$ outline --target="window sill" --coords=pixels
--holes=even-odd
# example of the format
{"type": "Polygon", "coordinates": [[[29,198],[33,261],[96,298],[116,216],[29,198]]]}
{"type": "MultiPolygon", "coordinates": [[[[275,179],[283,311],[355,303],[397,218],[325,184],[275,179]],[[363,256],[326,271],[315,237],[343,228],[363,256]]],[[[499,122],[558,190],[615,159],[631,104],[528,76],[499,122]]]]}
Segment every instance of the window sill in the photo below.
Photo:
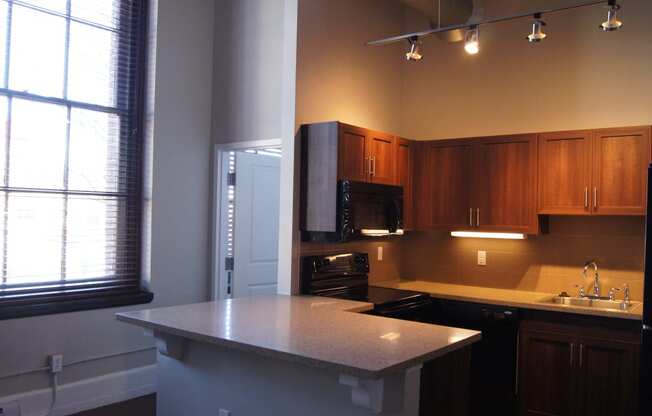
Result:
{"type": "Polygon", "coordinates": [[[5,303],[0,296],[0,320],[37,316],[87,310],[107,308],[150,303],[153,299],[153,293],[145,291],[139,291],[128,293],[99,293],[95,295],[90,295],[83,298],[63,295],[59,297],[41,300],[36,297],[33,302],[20,304],[5,303]]]}

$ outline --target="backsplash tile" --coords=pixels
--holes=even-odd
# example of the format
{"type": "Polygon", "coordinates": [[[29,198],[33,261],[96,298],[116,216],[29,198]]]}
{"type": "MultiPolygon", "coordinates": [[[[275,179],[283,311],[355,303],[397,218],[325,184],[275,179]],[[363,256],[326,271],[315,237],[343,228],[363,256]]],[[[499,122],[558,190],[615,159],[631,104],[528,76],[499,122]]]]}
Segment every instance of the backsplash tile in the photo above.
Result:
{"type": "Polygon", "coordinates": [[[550,217],[550,234],[532,236],[525,240],[453,239],[448,233],[433,231],[408,233],[399,243],[399,273],[402,279],[416,279],[479,286],[556,293],[564,291],[574,294],[578,290],[573,286],[582,283],[588,292],[592,283],[591,275],[582,279],[582,267],[587,260],[594,259],[599,264],[602,290],[605,295],[611,287],[620,287],[627,282],[630,286],[633,300],[641,300],[643,292],[644,244],[644,219],[640,217],[550,217]],[[487,251],[487,266],[476,266],[477,250],[487,251]]]}

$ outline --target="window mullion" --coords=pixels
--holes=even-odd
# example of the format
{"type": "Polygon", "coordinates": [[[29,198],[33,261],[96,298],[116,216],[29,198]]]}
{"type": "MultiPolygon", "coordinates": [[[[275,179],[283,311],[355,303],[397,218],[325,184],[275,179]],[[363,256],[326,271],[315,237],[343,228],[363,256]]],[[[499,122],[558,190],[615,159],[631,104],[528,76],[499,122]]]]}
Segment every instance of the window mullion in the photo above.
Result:
{"type": "Polygon", "coordinates": [[[68,83],[69,61],[70,40],[71,14],[71,0],[67,0],[66,9],[66,30],[65,34],[64,55],[63,88],[63,98],[68,100],[68,83]]]}
{"type": "MultiPolygon", "coordinates": [[[[8,232],[9,210],[9,192],[4,192],[4,211],[2,217],[3,225],[2,242],[3,240],[2,259],[2,283],[6,285],[8,278],[8,267],[7,263],[8,245],[8,232]]],[[[10,150],[11,134],[11,120],[13,100],[11,97],[8,97],[7,114],[7,123],[5,131],[6,136],[5,149],[5,170],[3,173],[3,179],[5,186],[9,185],[10,150]]]]}
{"type": "Polygon", "coordinates": [[[10,61],[11,39],[12,24],[13,10],[13,0],[8,0],[7,17],[6,35],[5,56],[5,66],[3,75],[4,79],[4,86],[9,89],[9,73],[10,61]]]}
{"type": "MultiPolygon", "coordinates": [[[[67,268],[67,241],[68,235],[67,231],[68,217],[68,208],[69,196],[67,192],[63,195],[63,210],[62,233],[61,258],[61,280],[66,280],[67,268]]],[[[67,106],[67,113],[66,138],[65,151],[64,166],[63,187],[64,191],[68,191],[69,185],[69,163],[70,145],[71,123],[71,106],[67,106]]]]}

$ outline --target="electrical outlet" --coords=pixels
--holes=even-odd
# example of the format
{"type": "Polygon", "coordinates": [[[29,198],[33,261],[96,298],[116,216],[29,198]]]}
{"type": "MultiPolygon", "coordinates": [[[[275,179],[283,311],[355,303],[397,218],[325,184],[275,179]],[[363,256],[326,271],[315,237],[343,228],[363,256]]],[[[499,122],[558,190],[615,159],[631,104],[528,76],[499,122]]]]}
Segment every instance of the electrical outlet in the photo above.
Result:
{"type": "Polygon", "coordinates": [[[219,416],[231,416],[231,412],[228,410],[223,409],[219,409],[219,416]]]}
{"type": "Polygon", "coordinates": [[[377,260],[379,261],[383,261],[383,246],[379,246],[377,249],[377,260]]]}
{"type": "Polygon", "coordinates": [[[54,354],[49,356],[50,367],[50,371],[53,373],[58,373],[62,371],[63,369],[63,355],[61,354],[54,354]]]}
{"type": "Polygon", "coordinates": [[[485,251],[478,251],[477,254],[477,265],[482,266],[486,266],[487,262],[487,252],[485,251]]]}
{"type": "Polygon", "coordinates": [[[18,402],[7,402],[9,403],[4,403],[0,404],[0,416],[21,416],[21,412],[20,403],[18,402]]]}

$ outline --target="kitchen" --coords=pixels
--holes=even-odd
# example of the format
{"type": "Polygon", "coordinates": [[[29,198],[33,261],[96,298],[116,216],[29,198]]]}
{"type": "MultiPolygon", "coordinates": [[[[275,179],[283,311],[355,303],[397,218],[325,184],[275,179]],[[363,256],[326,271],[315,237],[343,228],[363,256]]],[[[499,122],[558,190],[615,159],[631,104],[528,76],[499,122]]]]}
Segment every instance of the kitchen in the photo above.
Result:
{"type": "MultiPolygon", "coordinates": [[[[155,106],[145,108],[145,134],[144,175],[128,177],[129,183],[143,182],[143,207],[137,207],[144,223],[128,244],[142,245],[142,261],[128,278],[139,283],[120,299],[66,303],[14,300],[0,288],[0,331],[7,342],[0,342],[0,413],[14,415],[63,414],[108,414],[161,415],[197,414],[434,415],[517,414],[528,415],[649,414],[646,374],[641,336],[646,269],[647,167],[651,160],[652,56],[649,28],[652,4],[644,0],[599,1],[305,0],[192,0],[193,7],[167,0],[151,1],[150,25],[155,77],[155,106]],[[246,142],[279,153],[280,203],[277,274],[271,278],[277,295],[242,297],[220,292],[219,212],[219,161],[206,156],[245,148],[246,142]]],[[[74,8],[50,14],[52,5],[0,1],[0,5],[65,18],[75,27],[74,8]]],[[[10,82],[0,95],[59,104],[57,99],[14,89],[10,82]]]]}

